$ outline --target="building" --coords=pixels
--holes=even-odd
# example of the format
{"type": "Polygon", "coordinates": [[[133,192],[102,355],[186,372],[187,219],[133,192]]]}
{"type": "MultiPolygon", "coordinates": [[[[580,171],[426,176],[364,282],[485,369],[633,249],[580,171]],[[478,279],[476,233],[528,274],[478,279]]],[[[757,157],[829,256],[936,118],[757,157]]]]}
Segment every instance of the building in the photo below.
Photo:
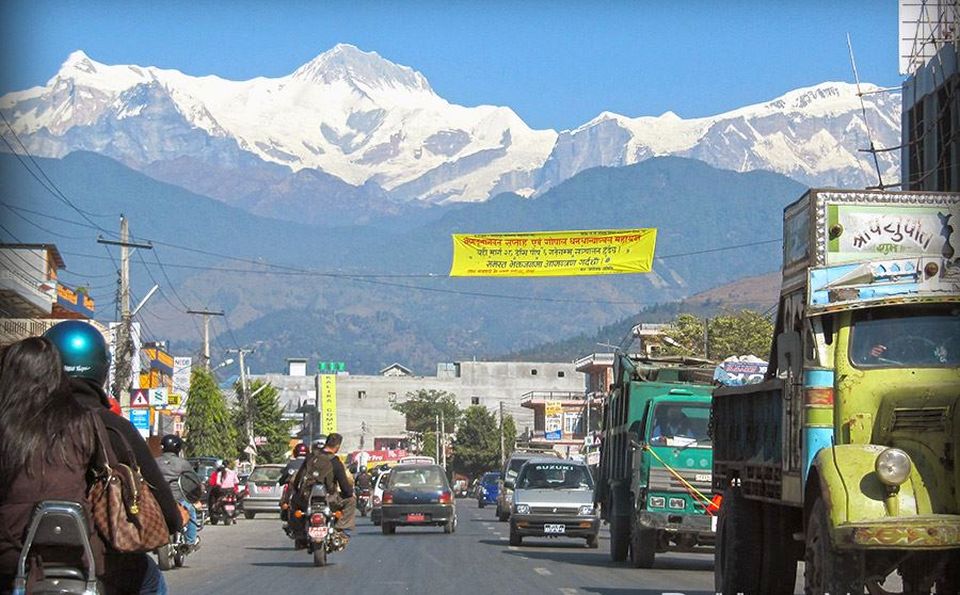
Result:
{"type": "MultiPolygon", "coordinates": [[[[394,439],[405,434],[405,418],[391,407],[391,401],[404,399],[408,393],[424,390],[444,391],[455,395],[460,406],[482,405],[493,412],[498,412],[502,401],[504,413],[514,416],[519,433],[534,432],[535,411],[522,405],[524,395],[533,391],[564,391],[584,396],[584,375],[577,371],[574,363],[512,362],[466,362],[438,363],[436,376],[418,376],[401,364],[392,364],[375,375],[357,375],[341,372],[336,374],[336,430],[345,436],[344,451],[374,447],[376,437],[389,437],[394,439]]],[[[318,436],[317,420],[319,412],[317,407],[320,375],[306,375],[303,367],[291,365],[300,360],[292,360],[288,365],[288,374],[252,375],[252,379],[268,382],[279,389],[281,402],[288,416],[302,421],[301,433],[306,438],[318,436]]]]}
{"type": "Polygon", "coordinates": [[[102,331],[107,330],[90,320],[95,313],[95,303],[82,288],[72,288],[58,280],[58,271],[65,269],[65,262],[54,244],[0,244],[0,344],[8,344],[27,337],[40,335],[62,319],[84,319],[98,327],[102,331]]]}
{"type": "Polygon", "coordinates": [[[960,67],[960,5],[954,0],[900,0],[900,74],[907,76],[902,88],[901,186],[903,190],[960,192],[960,67]]]}

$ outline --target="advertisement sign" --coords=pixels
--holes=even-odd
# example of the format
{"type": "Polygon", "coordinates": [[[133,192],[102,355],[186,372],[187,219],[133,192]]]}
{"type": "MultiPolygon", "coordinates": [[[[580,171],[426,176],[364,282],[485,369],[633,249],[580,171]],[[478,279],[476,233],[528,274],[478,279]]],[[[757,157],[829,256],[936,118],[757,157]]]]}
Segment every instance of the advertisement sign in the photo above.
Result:
{"type": "Polygon", "coordinates": [[[929,256],[951,258],[960,252],[960,236],[954,233],[954,227],[960,219],[960,202],[949,205],[937,206],[915,206],[827,205],[827,227],[829,234],[827,249],[827,265],[864,260],[869,257],[884,258],[929,256]]]}
{"type": "Polygon", "coordinates": [[[656,228],[638,229],[485,234],[452,234],[453,254],[450,276],[482,276],[505,277],[562,276],[641,273],[651,272],[656,240],[656,228]]]}
{"type": "Polygon", "coordinates": [[[327,435],[337,431],[336,394],[336,374],[320,374],[319,379],[320,405],[321,413],[321,432],[327,435]]]}
{"type": "Polygon", "coordinates": [[[159,388],[155,388],[149,389],[150,405],[152,407],[165,407],[168,403],[168,390],[164,386],[159,388]]]}
{"type": "Polygon", "coordinates": [[[545,440],[558,440],[562,439],[563,418],[563,410],[562,403],[558,401],[549,401],[545,403],[544,418],[545,440]]]}
{"type": "Polygon", "coordinates": [[[130,409],[130,420],[132,424],[140,433],[144,438],[149,437],[150,433],[150,413],[149,409],[130,409]]]}
{"type": "Polygon", "coordinates": [[[762,382],[767,370],[768,363],[752,356],[732,356],[718,365],[714,373],[714,380],[726,386],[738,386],[762,382]]]}

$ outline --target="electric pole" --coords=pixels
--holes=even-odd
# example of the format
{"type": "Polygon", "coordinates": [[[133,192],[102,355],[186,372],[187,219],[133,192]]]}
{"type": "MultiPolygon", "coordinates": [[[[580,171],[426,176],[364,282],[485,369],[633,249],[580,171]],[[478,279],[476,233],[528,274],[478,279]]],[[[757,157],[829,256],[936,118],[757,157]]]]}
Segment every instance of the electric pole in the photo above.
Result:
{"type": "Polygon", "coordinates": [[[435,460],[439,462],[439,415],[435,415],[435,460]]]}
{"type": "Polygon", "coordinates": [[[203,316],[204,333],[203,342],[203,352],[202,357],[203,361],[203,365],[206,369],[210,369],[209,326],[209,316],[224,316],[224,311],[200,310],[188,309],[187,314],[199,315],[203,316]]]}
{"type": "Polygon", "coordinates": [[[255,438],[253,434],[252,403],[252,399],[248,397],[248,392],[245,361],[245,355],[254,352],[254,349],[249,349],[239,348],[235,349],[227,350],[228,353],[237,353],[240,367],[240,392],[239,405],[244,414],[245,424],[244,431],[247,444],[249,449],[250,462],[255,464],[255,455],[256,451],[255,438]]]}
{"type": "Polygon", "coordinates": [[[504,422],[503,403],[502,399],[499,403],[499,413],[500,445],[500,462],[501,468],[505,463],[504,440],[504,422]]]}
{"type": "Polygon", "coordinates": [[[709,359],[709,326],[710,320],[708,317],[704,319],[703,342],[704,355],[704,359],[709,359]]]}
{"type": "Polygon", "coordinates": [[[442,465],[446,470],[446,450],[445,429],[444,413],[441,409],[440,420],[440,433],[441,439],[440,443],[442,455],[442,465]]]}
{"type": "Polygon", "coordinates": [[[133,243],[129,241],[129,227],[127,218],[121,214],[120,225],[120,241],[107,240],[99,236],[97,242],[101,244],[120,246],[121,250],[120,280],[119,291],[120,319],[119,324],[116,330],[114,347],[115,351],[114,382],[111,392],[120,403],[122,409],[130,409],[130,391],[132,383],[132,363],[133,351],[132,328],[132,316],[130,307],[129,248],[137,248],[152,249],[152,245],[141,243],[133,243]]]}

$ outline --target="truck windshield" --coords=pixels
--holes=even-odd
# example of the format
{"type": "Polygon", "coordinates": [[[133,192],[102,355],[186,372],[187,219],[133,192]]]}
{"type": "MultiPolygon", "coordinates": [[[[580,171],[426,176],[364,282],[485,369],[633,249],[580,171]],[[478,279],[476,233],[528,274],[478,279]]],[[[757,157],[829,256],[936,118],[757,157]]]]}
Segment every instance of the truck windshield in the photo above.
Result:
{"type": "Polygon", "coordinates": [[[708,425],[710,413],[710,403],[690,403],[662,402],[657,404],[654,410],[653,423],[650,435],[650,443],[656,445],[681,446],[694,446],[709,447],[710,443],[708,431],[708,425]]]}
{"type": "Polygon", "coordinates": [[[953,307],[904,308],[896,307],[858,313],[854,319],[850,338],[849,357],[854,366],[864,368],[907,367],[954,367],[960,364],[960,309],[953,307]]]}

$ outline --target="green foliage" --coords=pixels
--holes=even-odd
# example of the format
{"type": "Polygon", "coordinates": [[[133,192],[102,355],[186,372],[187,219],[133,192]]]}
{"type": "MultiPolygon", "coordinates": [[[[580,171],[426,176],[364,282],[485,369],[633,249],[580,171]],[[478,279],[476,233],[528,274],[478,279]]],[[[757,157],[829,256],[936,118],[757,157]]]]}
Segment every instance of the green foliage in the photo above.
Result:
{"type": "MultiPolygon", "coordinates": [[[[283,409],[279,401],[279,390],[268,384],[266,388],[262,388],[266,383],[262,381],[255,381],[248,386],[249,395],[261,390],[251,400],[250,406],[253,428],[253,436],[266,438],[266,443],[257,446],[257,463],[282,463],[289,446],[289,435],[293,422],[283,419],[283,409]]],[[[247,420],[246,412],[238,405],[233,412],[234,427],[237,428],[237,447],[241,454],[247,446],[243,430],[247,420]]],[[[240,384],[236,383],[235,390],[240,404],[240,384]]]]}
{"type": "MultiPolygon", "coordinates": [[[[707,339],[710,359],[721,360],[734,355],[755,355],[762,358],[768,358],[773,330],[772,322],[759,312],[748,310],[742,310],[737,312],[726,312],[709,319],[707,339]]],[[[664,345],[663,355],[683,355],[704,357],[704,331],[705,319],[688,314],[679,314],[673,322],[674,329],[669,336],[677,342],[679,346],[664,345]]]]}
{"type": "Polygon", "coordinates": [[[503,422],[504,444],[504,458],[508,457],[516,447],[517,435],[517,431],[515,421],[511,415],[505,415],[503,422]]]}
{"type": "Polygon", "coordinates": [[[476,476],[483,472],[499,468],[500,454],[500,436],[499,425],[495,415],[486,408],[479,405],[474,405],[467,408],[464,412],[463,418],[457,433],[454,449],[453,469],[457,472],[472,477],[476,476]]]}
{"type": "Polygon", "coordinates": [[[237,433],[232,421],[225,399],[218,387],[212,372],[196,365],[191,372],[191,383],[186,405],[185,444],[187,456],[216,456],[225,459],[235,459],[237,454],[236,439],[237,433]]]}
{"type": "Polygon", "coordinates": [[[408,392],[404,401],[391,400],[391,407],[406,416],[406,423],[407,429],[416,432],[422,433],[435,431],[436,417],[443,413],[446,433],[454,433],[462,414],[454,394],[444,391],[420,389],[421,390],[408,392]]]}
{"type": "Polygon", "coordinates": [[[441,462],[441,457],[438,456],[438,452],[436,446],[436,433],[432,431],[424,432],[419,455],[434,457],[434,461],[441,462]]]}

